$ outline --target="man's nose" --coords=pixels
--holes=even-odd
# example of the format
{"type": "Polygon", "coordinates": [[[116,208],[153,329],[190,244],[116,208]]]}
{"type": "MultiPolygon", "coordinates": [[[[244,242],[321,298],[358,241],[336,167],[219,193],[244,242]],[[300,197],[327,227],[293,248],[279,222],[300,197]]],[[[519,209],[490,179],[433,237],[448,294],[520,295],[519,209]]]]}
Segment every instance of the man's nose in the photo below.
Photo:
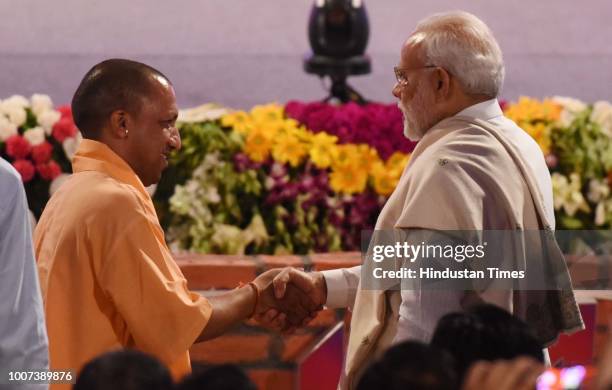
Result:
{"type": "Polygon", "coordinates": [[[175,126],[173,133],[170,138],[170,144],[173,150],[180,150],[182,144],[181,140],[180,133],[176,127],[175,126]]]}
{"type": "Polygon", "coordinates": [[[401,95],[401,86],[396,82],[392,90],[392,92],[393,96],[399,99],[400,99],[401,95]]]}

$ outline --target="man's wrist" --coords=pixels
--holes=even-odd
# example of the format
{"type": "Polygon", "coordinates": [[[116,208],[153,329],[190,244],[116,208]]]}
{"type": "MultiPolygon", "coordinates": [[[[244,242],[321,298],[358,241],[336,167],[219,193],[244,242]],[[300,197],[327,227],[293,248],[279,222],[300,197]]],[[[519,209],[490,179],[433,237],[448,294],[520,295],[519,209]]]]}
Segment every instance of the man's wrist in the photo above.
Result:
{"type": "Polygon", "coordinates": [[[316,289],[321,292],[322,296],[322,300],[321,305],[325,305],[325,304],[327,300],[327,284],[324,276],[322,272],[315,272],[313,273],[314,279],[314,284],[316,289]]]}

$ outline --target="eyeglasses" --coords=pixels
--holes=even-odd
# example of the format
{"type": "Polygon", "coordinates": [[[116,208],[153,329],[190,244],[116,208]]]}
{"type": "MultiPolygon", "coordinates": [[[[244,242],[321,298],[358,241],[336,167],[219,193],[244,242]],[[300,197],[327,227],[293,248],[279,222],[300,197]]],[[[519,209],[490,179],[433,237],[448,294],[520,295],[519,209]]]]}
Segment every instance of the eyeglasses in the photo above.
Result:
{"type": "Polygon", "coordinates": [[[406,68],[394,67],[394,71],[397,82],[401,85],[406,85],[408,84],[408,80],[405,74],[404,75],[404,71],[415,71],[421,69],[431,68],[435,68],[438,66],[434,65],[425,65],[425,66],[414,68],[406,68]]]}

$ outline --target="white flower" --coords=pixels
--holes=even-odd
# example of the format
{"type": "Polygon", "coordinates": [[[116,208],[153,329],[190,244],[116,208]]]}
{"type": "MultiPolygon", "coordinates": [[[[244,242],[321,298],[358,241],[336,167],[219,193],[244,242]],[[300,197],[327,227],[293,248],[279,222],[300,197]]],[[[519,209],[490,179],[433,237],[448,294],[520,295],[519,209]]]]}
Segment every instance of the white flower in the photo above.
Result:
{"type": "Polygon", "coordinates": [[[587,109],[587,105],[583,102],[579,100],[572,98],[568,97],[554,96],[552,100],[563,107],[560,117],[560,122],[562,126],[566,127],[571,125],[577,114],[587,109]]]}
{"type": "Polygon", "coordinates": [[[571,173],[569,182],[566,176],[554,172],[551,177],[553,186],[553,190],[554,206],[555,210],[563,209],[567,215],[571,217],[574,216],[577,211],[589,212],[590,209],[581,191],[581,180],[579,175],[575,173],[571,173]]]}
{"type": "Polygon", "coordinates": [[[66,173],[62,173],[58,176],[51,182],[49,190],[50,196],[54,194],[59,188],[62,184],[66,182],[71,175],[66,173]]]}
{"type": "Polygon", "coordinates": [[[229,113],[230,110],[221,106],[215,104],[207,103],[194,108],[180,110],[177,122],[188,123],[201,122],[208,121],[212,121],[216,120],[229,113]]]}
{"type": "Polygon", "coordinates": [[[14,95],[2,101],[2,107],[17,107],[24,108],[24,109],[29,106],[29,104],[28,100],[24,97],[20,95],[14,95]]]}
{"type": "Polygon", "coordinates": [[[78,132],[76,136],[72,137],[66,138],[62,144],[65,153],[68,159],[71,160],[74,155],[75,154],[82,139],[80,132],[78,132]]]}
{"type": "Polygon", "coordinates": [[[24,108],[16,105],[12,105],[8,106],[3,106],[3,110],[6,115],[10,121],[18,127],[22,126],[26,122],[27,118],[27,114],[24,108]]]}
{"type": "Polygon", "coordinates": [[[23,136],[32,146],[36,146],[41,144],[46,141],[44,140],[46,139],[44,130],[40,127],[36,127],[26,131],[23,135],[23,136]]]}
{"type": "Polygon", "coordinates": [[[4,142],[5,141],[10,137],[19,133],[16,125],[8,120],[4,115],[0,114],[0,142],[4,142]]]}
{"type": "Polygon", "coordinates": [[[35,94],[31,96],[31,107],[32,111],[38,118],[43,112],[53,110],[53,104],[51,98],[47,95],[39,94],[35,94]]]}
{"type": "Polygon", "coordinates": [[[213,203],[213,204],[221,202],[221,198],[216,187],[214,186],[208,186],[205,190],[204,195],[204,199],[209,203],[213,203]]]}
{"type": "Polygon", "coordinates": [[[595,212],[595,217],[594,222],[597,227],[603,225],[612,219],[612,199],[607,199],[609,200],[601,201],[597,206],[595,212]]]}
{"type": "Polygon", "coordinates": [[[53,110],[46,110],[37,115],[37,120],[40,125],[45,131],[46,135],[51,135],[53,127],[61,118],[61,113],[57,111],[53,110]]]}
{"type": "Polygon", "coordinates": [[[218,153],[210,153],[208,154],[207,154],[202,163],[202,165],[208,167],[217,166],[219,163],[219,157],[218,153]]]}
{"type": "Polygon", "coordinates": [[[593,203],[597,203],[604,199],[608,197],[610,193],[610,187],[609,187],[606,179],[601,180],[593,179],[589,182],[589,188],[588,199],[593,203]]]}
{"type": "Polygon", "coordinates": [[[593,106],[593,110],[590,119],[594,122],[598,123],[601,127],[602,131],[606,134],[612,139],[612,104],[606,101],[597,101],[593,106]]]}
{"type": "Polygon", "coordinates": [[[267,190],[271,190],[275,185],[275,180],[271,177],[267,176],[265,180],[264,185],[267,190]]]}

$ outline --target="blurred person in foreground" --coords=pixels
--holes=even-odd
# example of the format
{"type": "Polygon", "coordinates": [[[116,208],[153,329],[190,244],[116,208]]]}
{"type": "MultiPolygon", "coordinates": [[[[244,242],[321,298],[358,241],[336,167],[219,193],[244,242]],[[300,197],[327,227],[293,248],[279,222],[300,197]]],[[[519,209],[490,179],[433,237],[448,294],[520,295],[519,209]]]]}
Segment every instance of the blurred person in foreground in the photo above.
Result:
{"type": "Polygon", "coordinates": [[[51,368],[79,370],[85,362],[102,353],[121,347],[134,348],[153,355],[168,366],[174,378],[178,379],[191,371],[188,351],[192,344],[214,338],[247,318],[267,313],[288,326],[302,325],[319,308],[308,294],[313,291],[311,280],[292,270],[287,272],[292,283],[287,290],[284,280],[282,287],[283,299],[277,301],[272,280],[280,270],[267,271],[245,286],[208,299],[187,289],[187,282],[168,249],[151,199],[144,187],[158,182],[172,152],[180,149],[181,141],[176,124],[178,113],[174,89],[167,77],[148,65],[124,59],[112,59],[101,62],[88,71],[75,92],[72,102],[73,119],[84,137],[72,161],[73,174],[50,199],[35,230],[35,247],[47,323],[51,368]]]}
{"type": "Polygon", "coordinates": [[[494,361],[502,359],[508,360],[523,356],[527,356],[540,363],[544,364],[544,356],[541,345],[536,338],[531,328],[523,321],[509,313],[505,310],[493,305],[478,305],[463,312],[455,312],[444,315],[437,324],[432,337],[431,345],[449,352],[453,356],[455,363],[455,368],[461,383],[469,368],[478,361],[494,361]]]}
{"type": "MultiPolygon", "coordinates": [[[[404,133],[410,140],[419,141],[396,187],[379,215],[375,229],[398,232],[410,239],[423,232],[464,231],[546,232],[546,239],[538,234],[514,242],[504,255],[515,256],[511,261],[527,268],[554,270],[552,283],[559,287],[545,290],[509,289],[482,289],[430,290],[417,288],[398,290],[397,285],[374,289],[365,287],[362,275],[373,276],[358,267],[307,274],[319,288],[320,303],[332,308],[344,307],[353,308],[350,336],[340,388],[354,389],[357,381],[369,361],[384,352],[391,345],[411,338],[429,343],[435,324],[446,313],[463,310],[473,304],[486,302],[495,304],[513,313],[533,327],[539,342],[547,347],[561,334],[583,329],[583,325],[563,255],[550,232],[555,229],[551,179],[542,152],[535,141],[512,121],[505,117],[497,100],[504,78],[504,65],[501,50],[487,24],[468,12],[456,11],[430,16],[421,21],[402,47],[398,64],[394,70],[397,81],[392,90],[404,117],[404,133]],[[542,261],[532,261],[530,253],[542,261]]],[[[281,273],[277,279],[289,280],[281,273]]]]}
{"type": "Polygon", "coordinates": [[[452,356],[444,350],[416,341],[406,341],[389,348],[380,359],[369,366],[360,380],[356,390],[382,389],[389,390],[449,390],[456,389],[458,384],[452,356]]]}
{"type": "Polygon", "coordinates": [[[176,386],[177,390],[258,390],[255,385],[245,373],[242,369],[234,365],[228,364],[213,366],[209,367],[199,372],[195,372],[186,378],[176,386]]]}
{"type": "Polygon", "coordinates": [[[169,371],[160,361],[151,356],[136,350],[125,349],[105,353],[93,359],[84,366],[77,378],[72,390],[173,390],[173,381],[169,371]]]}
{"type": "Polygon", "coordinates": [[[32,243],[30,220],[27,200],[21,177],[14,167],[5,160],[0,157],[0,371],[0,389],[45,389],[47,385],[9,384],[9,371],[19,372],[33,370],[42,370],[49,368],[48,344],[43,307],[32,243]]]}

